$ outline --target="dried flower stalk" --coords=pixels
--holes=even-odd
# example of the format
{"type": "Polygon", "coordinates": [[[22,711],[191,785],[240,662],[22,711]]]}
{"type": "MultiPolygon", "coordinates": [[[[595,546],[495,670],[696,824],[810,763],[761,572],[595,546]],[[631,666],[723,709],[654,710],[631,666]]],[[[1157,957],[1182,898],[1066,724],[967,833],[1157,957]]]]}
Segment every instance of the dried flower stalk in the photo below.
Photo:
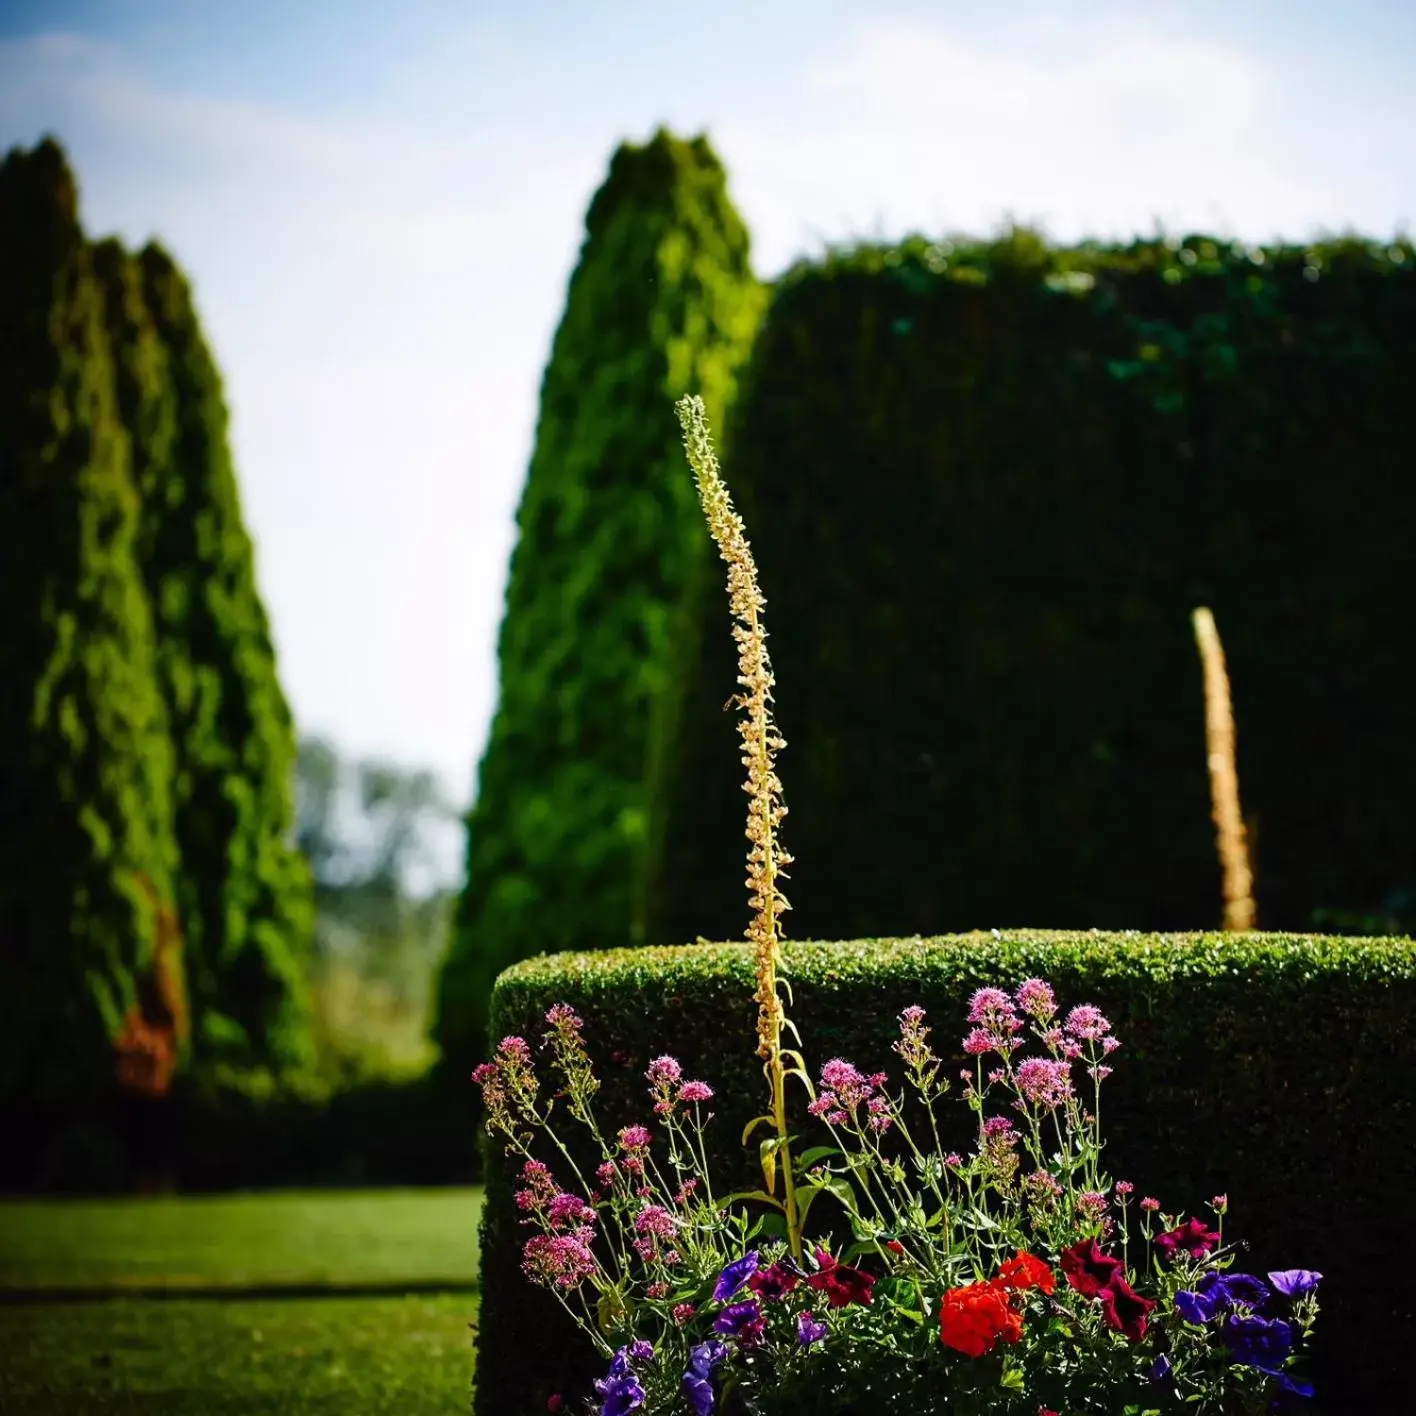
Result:
{"type": "Polygon", "coordinates": [[[731,703],[744,711],[739,727],[749,806],[745,833],[749,844],[746,881],[752,918],[745,935],[755,948],[758,1049],[771,1090],[771,1120],[778,1136],[763,1156],[768,1192],[772,1192],[779,1161],[784,1181],[784,1212],[793,1249],[799,1253],[800,1239],[784,1099],[786,1069],[781,1041],[785,1015],[779,990],[781,915],[791,907],[777,884],[793,858],[777,842],[777,829],[787,813],[775,767],[776,753],[786,746],[775,725],[771,709],[774,683],[762,617],[765,604],[744,525],[721,478],[702,398],[689,395],[675,405],[708,527],[727,569],[727,587],[738,654],[738,692],[731,703]]]}
{"type": "Polygon", "coordinates": [[[1203,666],[1208,764],[1217,847],[1221,866],[1224,907],[1223,929],[1236,932],[1253,929],[1256,921],[1252,868],[1246,828],[1240,805],[1236,755],[1236,735],[1229,682],[1222,645],[1211,610],[1201,607],[1192,612],[1193,629],[1203,666]]]}

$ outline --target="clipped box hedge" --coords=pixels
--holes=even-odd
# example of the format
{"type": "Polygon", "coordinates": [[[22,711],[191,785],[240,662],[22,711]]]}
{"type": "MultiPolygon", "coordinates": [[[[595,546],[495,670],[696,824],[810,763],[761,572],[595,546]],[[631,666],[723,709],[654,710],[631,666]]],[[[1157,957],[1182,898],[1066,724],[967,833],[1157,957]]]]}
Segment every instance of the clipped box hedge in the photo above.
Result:
{"type": "MultiPolygon", "coordinates": [[[[1416,946],[1406,939],[1012,931],[923,939],[788,944],[785,954],[810,1067],[838,1055],[892,1072],[897,1013],[916,1001],[930,1012],[937,1048],[959,1048],[967,995],[986,983],[1014,985],[1032,974],[1050,979],[1064,1003],[1094,1001],[1108,1013],[1123,1044],[1103,1102],[1110,1170],[1173,1209],[1193,1210],[1218,1191],[1231,1196],[1231,1233],[1251,1242],[1250,1268],[1302,1265],[1325,1273],[1315,1372],[1323,1414],[1408,1409],[1399,1373],[1416,1343],[1416,1246],[1408,1207],[1416,1193],[1416,946]]],[[[749,1178],[751,1160],[738,1143],[744,1121],[761,1109],[764,1084],[754,1052],[752,958],[745,944],[541,956],[501,974],[492,1001],[492,1034],[540,1038],[546,1008],[561,1000],[579,1009],[602,1083],[600,1115],[610,1125],[650,1119],[641,1076],[650,1058],[668,1051],[717,1089],[716,1163],[749,1178]]],[[[552,1297],[528,1284],[519,1271],[520,1226],[511,1196],[513,1171],[497,1146],[489,1146],[482,1238],[483,1299],[478,1337],[477,1416],[524,1416],[545,1411],[550,1394],[578,1392],[596,1364],[552,1297]]]]}

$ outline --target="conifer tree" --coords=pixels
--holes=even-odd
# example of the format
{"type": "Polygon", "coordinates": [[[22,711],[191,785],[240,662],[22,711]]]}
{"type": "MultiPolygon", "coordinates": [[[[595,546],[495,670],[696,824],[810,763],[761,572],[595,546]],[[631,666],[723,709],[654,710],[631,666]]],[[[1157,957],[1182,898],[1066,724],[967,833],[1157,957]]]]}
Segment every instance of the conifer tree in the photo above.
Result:
{"type": "Polygon", "coordinates": [[[174,824],[181,861],[177,892],[194,1013],[197,1060],[284,1071],[309,1059],[305,963],[314,925],[308,869],[292,843],[295,737],[256,580],[252,546],[244,524],[229,444],[220,376],[201,329],[186,280],[163,248],[151,243],[135,258],[111,240],[97,249],[117,367],[120,405],[133,445],[134,474],[141,498],[138,557],[158,632],[158,673],[175,749],[174,824]]]}
{"type": "Polygon", "coordinates": [[[75,182],[59,146],[48,138],[31,151],[12,150],[0,166],[0,677],[0,1097],[63,1111],[105,1092],[115,1083],[115,1043],[152,961],[156,924],[153,902],[170,898],[175,857],[170,808],[171,748],[155,672],[153,626],[134,552],[139,502],[130,474],[128,442],[117,413],[102,294],[79,222],[75,182]]]}
{"type": "Polygon", "coordinates": [[[510,963],[537,952],[625,945],[635,938],[636,895],[649,833],[646,785],[657,725],[673,686],[685,588],[708,562],[693,484],[684,469],[673,403],[682,393],[700,393],[719,422],[755,331],[764,297],[750,270],[747,231],[727,197],[725,171],[704,138],[684,142],[660,130],[645,146],[622,145],[588,211],[586,234],[542,385],[536,443],[521,504],[499,647],[500,697],[469,822],[468,880],[440,990],[437,1033],[449,1064],[458,1067],[481,1052],[491,982],[510,963]]]}

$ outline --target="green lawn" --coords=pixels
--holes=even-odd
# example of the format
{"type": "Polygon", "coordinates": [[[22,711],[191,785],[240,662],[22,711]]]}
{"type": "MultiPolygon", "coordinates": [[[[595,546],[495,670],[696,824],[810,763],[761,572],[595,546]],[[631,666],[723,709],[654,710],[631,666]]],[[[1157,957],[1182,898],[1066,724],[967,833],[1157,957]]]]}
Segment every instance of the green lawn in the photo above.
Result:
{"type": "Polygon", "coordinates": [[[324,1287],[353,1288],[408,1283],[420,1286],[466,1287],[475,1283],[480,1190],[288,1192],[210,1197],[92,1201],[25,1201],[0,1204],[0,1289],[148,1289],[324,1287]]]}
{"type": "Polygon", "coordinates": [[[0,1411],[28,1416],[253,1416],[339,1412],[343,1416],[460,1416],[468,1410],[472,1374],[470,1323],[475,1321],[477,1191],[296,1193],[162,1200],[0,1203],[0,1411]]]}

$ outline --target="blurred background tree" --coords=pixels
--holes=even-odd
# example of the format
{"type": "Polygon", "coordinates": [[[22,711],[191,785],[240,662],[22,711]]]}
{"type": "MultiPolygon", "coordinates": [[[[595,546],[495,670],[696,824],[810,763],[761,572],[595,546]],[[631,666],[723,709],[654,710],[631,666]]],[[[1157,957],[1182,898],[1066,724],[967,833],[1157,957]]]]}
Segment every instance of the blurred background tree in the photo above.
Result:
{"type": "Polygon", "coordinates": [[[312,980],[320,1071],[331,1080],[364,1072],[410,1074],[428,1065],[433,1054],[427,1030],[433,982],[445,948],[461,876],[456,859],[462,836],[459,810],[432,772],[382,761],[347,757],[329,739],[313,736],[301,740],[298,762],[298,843],[313,872],[317,915],[312,980]]]}
{"type": "Polygon", "coordinates": [[[172,748],[156,672],[153,621],[138,562],[139,504],[117,400],[101,287],[79,221],[76,183],[60,148],[49,140],[28,151],[13,150],[0,166],[0,661],[0,1100],[44,1114],[65,1114],[111,1092],[116,1085],[114,1041],[138,1000],[138,981],[151,964],[156,920],[152,897],[170,899],[177,862],[170,793],[172,748]]]}

